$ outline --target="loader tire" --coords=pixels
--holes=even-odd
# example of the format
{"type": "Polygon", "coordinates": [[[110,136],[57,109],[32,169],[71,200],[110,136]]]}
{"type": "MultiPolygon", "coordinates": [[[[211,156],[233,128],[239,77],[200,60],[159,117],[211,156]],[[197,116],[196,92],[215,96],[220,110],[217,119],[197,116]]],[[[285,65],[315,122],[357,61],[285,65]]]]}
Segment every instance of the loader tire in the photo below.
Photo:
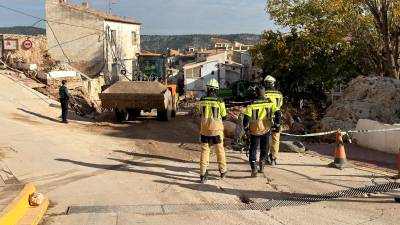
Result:
{"type": "Polygon", "coordinates": [[[157,109],[157,116],[159,120],[164,121],[169,121],[172,119],[173,109],[173,101],[171,92],[167,89],[165,93],[164,94],[164,106],[161,108],[157,109]]]}
{"type": "Polygon", "coordinates": [[[128,120],[132,121],[133,120],[137,119],[140,115],[141,113],[141,109],[129,109],[127,110],[128,112],[128,120]]]}
{"type": "Polygon", "coordinates": [[[116,120],[119,122],[122,122],[126,120],[127,114],[125,111],[117,109],[115,109],[116,120]]]}

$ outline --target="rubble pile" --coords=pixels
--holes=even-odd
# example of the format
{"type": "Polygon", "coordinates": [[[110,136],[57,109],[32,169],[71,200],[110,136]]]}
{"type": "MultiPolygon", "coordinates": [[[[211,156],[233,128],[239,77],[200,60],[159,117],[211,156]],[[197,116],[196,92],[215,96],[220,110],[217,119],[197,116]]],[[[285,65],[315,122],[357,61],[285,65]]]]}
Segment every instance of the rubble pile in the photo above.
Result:
{"type": "Polygon", "coordinates": [[[43,72],[60,71],[76,71],[76,69],[70,65],[66,63],[57,63],[53,61],[52,62],[45,65],[47,66],[43,68],[43,72]]]}
{"type": "Polygon", "coordinates": [[[391,78],[381,77],[369,77],[359,76],[350,82],[348,88],[346,88],[341,98],[330,106],[327,110],[317,129],[325,131],[330,130],[334,130],[340,128],[344,130],[350,129],[354,129],[359,119],[370,119],[385,123],[400,123],[400,80],[396,80],[391,78]]]}
{"type": "MultiPolygon", "coordinates": [[[[62,80],[67,80],[70,93],[71,97],[70,102],[70,106],[77,114],[82,116],[91,114],[95,112],[99,111],[99,107],[90,99],[90,95],[85,87],[85,82],[81,78],[81,76],[71,77],[66,77],[46,79],[41,78],[39,73],[39,79],[42,83],[46,84],[46,88],[37,89],[42,93],[53,99],[58,101],[59,95],[58,91],[62,80]]],[[[54,71],[76,71],[80,74],[82,73],[78,71],[73,67],[66,63],[57,63],[49,59],[49,61],[40,73],[48,73],[54,71]]]]}

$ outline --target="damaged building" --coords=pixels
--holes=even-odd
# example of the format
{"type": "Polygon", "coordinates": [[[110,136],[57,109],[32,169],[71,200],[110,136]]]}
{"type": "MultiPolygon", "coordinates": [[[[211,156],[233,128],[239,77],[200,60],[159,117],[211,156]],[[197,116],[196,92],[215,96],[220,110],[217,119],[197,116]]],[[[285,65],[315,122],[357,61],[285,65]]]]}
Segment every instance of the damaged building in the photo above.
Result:
{"type": "Polygon", "coordinates": [[[84,2],[80,5],[70,3],[65,0],[46,0],[46,17],[47,21],[46,30],[46,34],[48,39],[49,53],[54,60],[68,63],[89,76],[94,77],[102,73],[104,74],[106,83],[111,83],[116,81],[125,79],[133,74],[136,62],[136,56],[140,51],[140,35],[141,23],[135,20],[124,17],[117,16],[91,9],[88,2],[84,2]]]}

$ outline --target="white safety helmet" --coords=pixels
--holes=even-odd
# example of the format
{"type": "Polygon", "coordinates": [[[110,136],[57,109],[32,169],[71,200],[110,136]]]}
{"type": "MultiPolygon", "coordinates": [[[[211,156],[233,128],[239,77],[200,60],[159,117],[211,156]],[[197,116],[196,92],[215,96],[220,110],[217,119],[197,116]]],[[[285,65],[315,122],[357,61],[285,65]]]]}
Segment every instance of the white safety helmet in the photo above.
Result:
{"type": "Polygon", "coordinates": [[[207,83],[206,87],[212,89],[217,89],[218,91],[219,87],[219,84],[217,80],[213,78],[214,79],[210,79],[207,83]]]}
{"type": "Polygon", "coordinates": [[[276,80],[273,76],[269,75],[265,77],[264,82],[273,83],[277,82],[276,81],[276,80]]]}

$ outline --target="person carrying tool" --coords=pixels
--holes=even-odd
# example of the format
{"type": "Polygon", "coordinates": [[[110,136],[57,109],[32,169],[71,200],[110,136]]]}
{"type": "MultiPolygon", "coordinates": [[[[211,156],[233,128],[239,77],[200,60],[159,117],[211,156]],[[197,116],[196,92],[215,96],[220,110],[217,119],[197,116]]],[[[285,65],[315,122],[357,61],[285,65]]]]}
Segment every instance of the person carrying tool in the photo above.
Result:
{"type": "Polygon", "coordinates": [[[273,112],[275,116],[275,121],[271,129],[271,133],[272,141],[270,145],[269,163],[273,166],[276,165],[276,161],[278,157],[279,148],[280,142],[280,122],[278,123],[276,122],[281,120],[282,114],[280,110],[283,104],[283,96],[281,92],[277,90],[276,89],[275,82],[276,84],[276,79],[268,74],[264,80],[264,85],[266,89],[265,96],[266,99],[268,99],[274,103],[276,111],[273,112]]]}
{"type": "Polygon", "coordinates": [[[66,86],[67,82],[66,80],[62,80],[62,84],[59,89],[59,94],[61,106],[62,112],[62,123],[68,123],[67,118],[68,113],[69,97],[68,89],[66,86]]]}
{"type": "Polygon", "coordinates": [[[269,132],[273,124],[273,114],[276,110],[276,107],[274,103],[264,97],[265,95],[265,91],[264,87],[256,87],[256,94],[257,98],[249,105],[247,106],[244,121],[244,127],[250,131],[250,138],[249,161],[251,169],[251,177],[257,177],[257,165],[256,161],[257,151],[258,146],[260,146],[259,170],[258,172],[263,173],[268,153],[269,132]]]}
{"type": "Polygon", "coordinates": [[[218,164],[221,178],[225,178],[227,174],[227,169],[225,153],[223,142],[224,134],[224,129],[223,120],[226,120],[227,114],[224,102],[220,99],[216,97],[219,85],[218,80],[212,79],[207,82],[206,89],[207,95],[200,100],[198,104],[198,109],[201,115],[201,128],[200,133],[201,149],[200,172],[200,179],[201,183],[205,183],[208,178],[208,173],[207,168],[209,163],[210,151],[210,145],[214,145],[216,150],[218,164]]]}

